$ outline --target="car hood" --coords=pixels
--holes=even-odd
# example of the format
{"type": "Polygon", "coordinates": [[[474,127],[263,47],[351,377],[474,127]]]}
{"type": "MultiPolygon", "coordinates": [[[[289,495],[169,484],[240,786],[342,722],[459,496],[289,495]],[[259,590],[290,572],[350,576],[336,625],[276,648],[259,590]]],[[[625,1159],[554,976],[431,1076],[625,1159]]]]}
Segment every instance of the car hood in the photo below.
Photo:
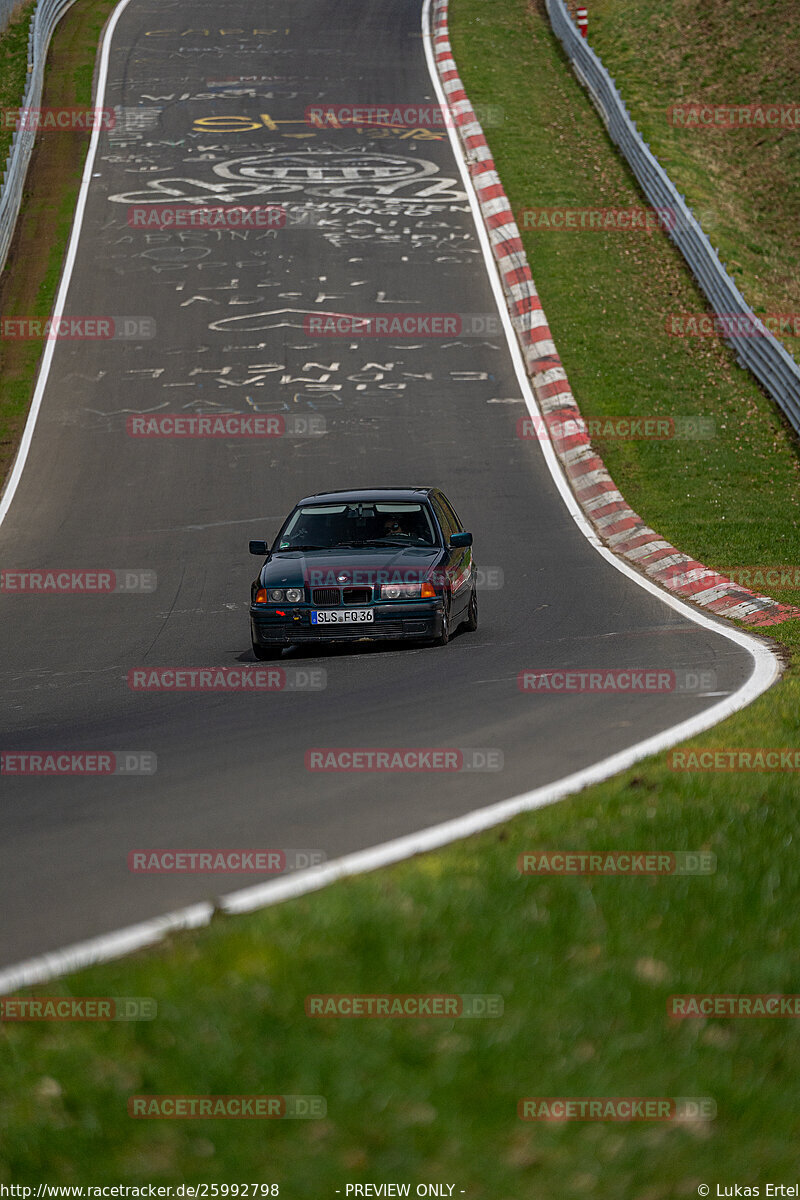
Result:
{"type": "Polygon", "coordinates": [[[443,548],[409,547],[341,547],[323,551],[276,551],[261,568],[260,586],[276,587],[302,586],[305,582],[315,586],[363,586],[387,580],[402,579],[410,582],[423,579],[438,565],[444,553],[443,548]]]}

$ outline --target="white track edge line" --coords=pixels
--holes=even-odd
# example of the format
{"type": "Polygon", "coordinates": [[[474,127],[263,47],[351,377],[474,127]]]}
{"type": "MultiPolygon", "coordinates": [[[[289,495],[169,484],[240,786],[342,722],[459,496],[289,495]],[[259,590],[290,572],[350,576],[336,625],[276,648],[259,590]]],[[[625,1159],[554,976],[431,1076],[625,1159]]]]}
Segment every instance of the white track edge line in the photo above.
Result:
{"type": "MultiPolygon", "coordinates": [[[[637,573],[603,546],[580,508],[561,471],[550,441],[539,441],[543,455],[567,509],[586,538],[603,557],[628,578],[685,617],[748,650],[754,661],[754,671],[738,690],[707,710],[560,780],[421,831],[350,854],[291,877],[261,883],[220,897],[218,908],[231,915],[266,907],[319,890],[338,880],[377,869],[484,831],[518,814],[552,804],[567,795],[609,778],[645,757],[664,750],[707,729],[755,700],[780,676],[781,662],[765,642],[715,621],[637,573]]],[[[208,925],[215,909],[209,904],[195,904],[0,970],[0,993],[52,979],[158,943],[169,932],[208,925]]],[[[455,130],[448,125],[448,135],[469,200],[483,254],[520,386],[531,416],[541,418],[511,320],[478,203],[455,130]]],[[[429,16],[431,0],[423,0],[423,41],[427,64],[440,104],[447,105],[433,57],[429,16]]],[[[129,0],[122,0],[109,26],[98,87],[98,104],[102,106],[111,33],[129,0]]],[[[73,234],[79,236],[80,226],[77,216],[73,234]]]]}
{"type": "MultiPolygon", "coordinates": [[[[0,526],[7,515],[23,473],[41,406],[58,338],[48,338],[46,344],[33,397],[11,473],[0,497],[0,526]]],[[[52,317],[57,322],[63,314],[81,233],[84,213],[101,130],[98,123],[93,129],[85,163],[66,257],[52,317]]],[[[131,0],[122,0],[111,16],[104,32],[95,97],[95,107],[102,107],[105,92],[112,35],[119,19],[131,0]]]]}

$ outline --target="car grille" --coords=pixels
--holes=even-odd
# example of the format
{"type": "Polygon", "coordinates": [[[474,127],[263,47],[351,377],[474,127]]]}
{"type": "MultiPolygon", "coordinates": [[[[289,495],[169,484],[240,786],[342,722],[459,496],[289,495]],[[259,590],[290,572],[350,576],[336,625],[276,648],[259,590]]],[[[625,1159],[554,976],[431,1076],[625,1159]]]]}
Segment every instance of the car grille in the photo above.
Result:
{"type": "Polygon", "coordinates": [[[369,604],[372,598],[372,589],[368,587],[345,587],[343,590],[343,601],[345,605],[354,604],[369,604]]]}
{"type": "Polygon", "coordinates": [[[293,642],[299,643],[306,640],[318,640],[328,638],[332,640],[356,640],[397,637],[406,632],[402,621],[353,625],[294,626],[288,632],[289,639],[293,642]]]}
{"type": "Polygon", "coordinates": [[[319,587],[312,589],[312,603],[318,607],[331,607],[368,604],[372,601],[372,587],[346,587],[342,589],[330,587],[319,587]]]}
{"type": "Polygon", "coordinates": [[[312,591],[312,603],[317,606],[322,607],[328,606],[334,607],[340,604],[340,590],[337,588],[314,588],[312,591]]]}

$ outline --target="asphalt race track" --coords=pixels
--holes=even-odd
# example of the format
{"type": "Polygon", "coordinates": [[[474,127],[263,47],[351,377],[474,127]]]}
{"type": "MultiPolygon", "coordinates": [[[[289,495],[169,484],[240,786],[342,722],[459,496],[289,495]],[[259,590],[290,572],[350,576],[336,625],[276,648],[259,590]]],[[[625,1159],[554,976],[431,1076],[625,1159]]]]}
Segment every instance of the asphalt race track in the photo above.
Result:
{"type": "Polygon", "coordinates": [[[421,38],[419,0],[259,0],[197,1],[131,0],[114,34],[105,107],[121,106],[114,129],[102,136],[66,309],[67,316],[148,318],[153,336],[58,342],[27,466],[0,535],[3,568],[155,571],[155,591],[104,595],[0,595],[0,621],[8,634],[1,675],[5,751],[151,751],[159,766],[152,776],[4,777],[0,813],[3,966],[256,881],[259,875],[135,875],[126,862],[134,848],[283,847],[317,849],[329,859],[428,826],[564,776],[701,711],[740,685],[753,669],[749,653],[688,620],[615,570],[586,542],[560,498],[536,442],[516,437],[524,408],[505,337],[336,338],[309,335],[303,319],[318,313],[497,314],[469,206],[445,132],[368,127],[314,128],[304,118],[309,104],[435,103],[421,38]],[[297,497],[316,491],[374,485],[439,485],[475,536],[475,558],[488,583],[480,592],[480,629],[439,648],[293,649],[280,665],[326,671],[324,690],[206,694],[130,690],[132,667],[252,666],[247,606],[258,562],[247,553],[248,538],[271,538],[297,497]],[[521,669],[563,667],[656,667],[714,673],[706,689],[643,695],[530,695],[517,689],[521,669]],[[491,748],[503,752],[502,771],[440,773],[309,772],[305,751],[326,746],[491,748]],[[323,421],[325,433],[267,438],[137,438],[128,435],[127,418],[150,413],[209,414],[230,411],[323,421]],[[132,205],[285,204],[294,216],[284,229],[141,229],[128,224],[132,205]]]}

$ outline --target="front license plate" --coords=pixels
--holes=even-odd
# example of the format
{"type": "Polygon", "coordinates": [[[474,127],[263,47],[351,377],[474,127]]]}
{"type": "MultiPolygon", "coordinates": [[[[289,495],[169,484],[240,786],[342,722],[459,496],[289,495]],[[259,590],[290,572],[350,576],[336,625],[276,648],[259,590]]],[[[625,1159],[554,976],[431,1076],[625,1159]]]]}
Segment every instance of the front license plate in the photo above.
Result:
{"type": "Polygon", "coordinates": [[[363,609],[311,611],[311,625],[332,624],[363,623],[374,623],[374,611],[370,609],[363,609]]]}

